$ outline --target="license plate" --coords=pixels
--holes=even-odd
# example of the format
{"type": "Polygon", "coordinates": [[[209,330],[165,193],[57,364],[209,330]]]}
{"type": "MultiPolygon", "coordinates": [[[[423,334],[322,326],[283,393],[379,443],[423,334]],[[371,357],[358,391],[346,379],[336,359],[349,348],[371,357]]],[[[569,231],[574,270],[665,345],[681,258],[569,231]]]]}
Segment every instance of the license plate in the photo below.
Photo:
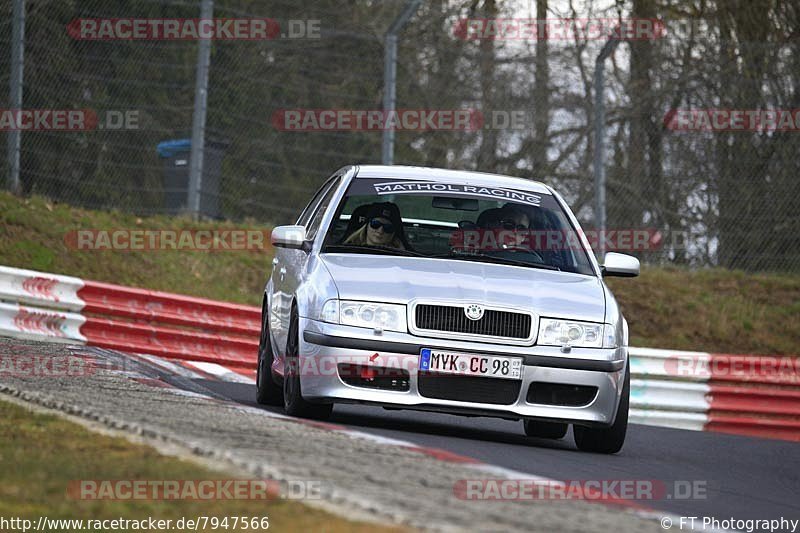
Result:
{"type": "Polygon", "coordinates": [[[496,356],[450,352],[425,348],[421,350],[419,368],[420,370],[440,373],[477,376],[481,376],[520,380],[522,376],[522,357],[496,356]]]}

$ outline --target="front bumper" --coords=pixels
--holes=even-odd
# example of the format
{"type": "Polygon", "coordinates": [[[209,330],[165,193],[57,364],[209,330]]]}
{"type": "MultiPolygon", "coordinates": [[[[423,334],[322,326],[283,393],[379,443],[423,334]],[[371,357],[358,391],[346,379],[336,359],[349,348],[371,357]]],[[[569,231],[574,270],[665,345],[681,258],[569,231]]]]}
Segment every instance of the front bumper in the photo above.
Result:
{"type": "MultiPolygon", "coordinates": [[[[363,403],[402,408],[506,418],[540,419],[594,426],[607,426],[613,423],[623,386],[625,369],[628,360],[626,348],[608,349],[574,349],[569,353],[563,353],[559,347],[529,346],[508,346],[419,337],[397,332],[375,333],[369,329],[338,325],[300,318],[300,368],[303,396],[311,401],[330,401],[338,403],[363,403]],[[420,392],[418,365],[420,349],[424,347],[493,355],[523,356],[522,378],[518,396],[513,403],[501,404],[449,400],[423,396],[420,392]],[[346,384],[336,370],[340,362],[384,368],[399,368],[408,372],[408,390],[403,391],[368,388],[346,384]],[[533,382],[597,387],[597,393],[589,403],[579,406],[547,405],[528,402],[528,391],[533,382]]],[[[458,376],[443,379],[457,380],[458,376]]]]}

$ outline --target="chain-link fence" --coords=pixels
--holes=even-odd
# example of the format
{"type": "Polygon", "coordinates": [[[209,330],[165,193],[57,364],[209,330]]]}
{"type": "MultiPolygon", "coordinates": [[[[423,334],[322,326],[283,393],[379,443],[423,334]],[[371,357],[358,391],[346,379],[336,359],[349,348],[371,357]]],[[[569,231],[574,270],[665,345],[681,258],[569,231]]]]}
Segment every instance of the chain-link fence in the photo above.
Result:
{"type": "MultiPolygon", "coordinates": [[[[791,127],[736,127],[698,122],[697,117],[718,121],[719,110],[796,110],[800,107],[800,56],[796,6],[754,1],[734,9],[721,2],[662,1],[611,2],[601,10],[594,1],[423,1],[399,36],[396,109],[441,112],[465,110],[482,120],[463,127],[397,128],[394,163],[483,170],[530,178],[551,184],[564,195],[587,228],[594,228],[593,133],[594,111],[592,73],[606,34],[592,34],[586,21],[661,20],[667,29],[621,45],[606,63],[606,103],[607,245],[635,253],[647,262],[721,266],[754,270],[797,270],[800,266],[800,181],[800,115],[790,113],[791,127]],[[537,35],[525,34],[518,28],[543,17],[552,22],[534,22],[537,35]],[[647,240],[630,247],[631,231],[646,231],[647,240]],[[498,26],[488,22],[515,20],[518,26],[498,26]]],[[[216,39],[212,41],[201,210],[205,216],[279,223],[291,221],[325,178],[344,164],[381,162],[381,128],[321,127],[322,111],[370,112],[384,108],[384,36],[408,0],[297,3],[292,1],[215,0],[213,16],[222,19],[271,18],[269,39],[216,39]],[[303,110],[293,129],[286,114],[303,110]]],[[[27,2],[23,106],[24,110],[89,110],[94,122],[73,132],[50,128],[21,132],[21,193],[38,194],[75,205],[140,213],[178,213],[186,208],[198,44],[197,38],[115,38],[79,24],[87,20],[186,20],[200,17],[200,2],[173,0],[66,0],[59,2],[27,2]]],[[[11,78],[12,0],[0,0],[0,86],[8,88],[11,78]]],[[[9,167],[5,148],[2,153],[4,175],[9,167]]]]}

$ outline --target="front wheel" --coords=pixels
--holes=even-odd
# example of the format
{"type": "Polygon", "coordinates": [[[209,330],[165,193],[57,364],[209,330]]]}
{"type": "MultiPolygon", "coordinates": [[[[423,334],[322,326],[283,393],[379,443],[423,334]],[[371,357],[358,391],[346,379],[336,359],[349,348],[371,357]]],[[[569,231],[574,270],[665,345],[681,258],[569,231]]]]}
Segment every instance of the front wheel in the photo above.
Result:
{"type": "Polygon", "coordinates": [[[626,435],[628,419],[630,387],[630,372],[628,363],[625,374],[623,389],[614,424],[608,428],[589,428],[575,425],[573,429],[574,436],[577,447],[583,451],[608,454],[613,454],[619,452],[623,446],[626,435]]]}
{"type": "Polygon", "coordinates": [[[258,352],[257,375],[256,384],[257,388],[256,395],[256,400],[258,404],[265,405],[278,406],[283,405],[283,396],[281,388],[275,381],[272,374],[272,366],[274,358],[267,319],[263,314],[265,310],[262,314],[262,329],[258,352]]]}
{"type": "Polygon", "coordinates": [[[320,419],[326,419],[331,416],[333,404],[320,404],[307,402],[302,396],[299,366],[299,322],[296,312],[293,311],[289,330],[286,354],[284,361],[283,397],[285,412],[289,415],[303,418],[320,419]]]}

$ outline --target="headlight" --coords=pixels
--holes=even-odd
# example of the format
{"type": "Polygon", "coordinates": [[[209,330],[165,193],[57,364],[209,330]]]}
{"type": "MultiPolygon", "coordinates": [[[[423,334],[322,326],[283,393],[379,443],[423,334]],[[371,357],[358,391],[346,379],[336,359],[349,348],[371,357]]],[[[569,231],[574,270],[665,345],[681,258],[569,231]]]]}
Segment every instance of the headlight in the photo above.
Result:
{"type": "Polygon", "coordinates": [[[616,329],[608,324],[601,324],[542,318],[540,320],[537,344],[541,345],[583,347],[588,348],[617,348],[616,329]]]}
{"type": "Polygon", "coordinates": [[[339,300],[334,299],[330,300],[327,300],[323,306],[320,315],[320,320],[330,323],[339,323],[339,300]]]}
{"type": "Polygon", "coordinates": [[[352,326],[403,332],[407,332],[406,309],[405,305],[379,303],[344,300],[329,300],[324,304],[319,318],[326,322],[352,326]]]}

